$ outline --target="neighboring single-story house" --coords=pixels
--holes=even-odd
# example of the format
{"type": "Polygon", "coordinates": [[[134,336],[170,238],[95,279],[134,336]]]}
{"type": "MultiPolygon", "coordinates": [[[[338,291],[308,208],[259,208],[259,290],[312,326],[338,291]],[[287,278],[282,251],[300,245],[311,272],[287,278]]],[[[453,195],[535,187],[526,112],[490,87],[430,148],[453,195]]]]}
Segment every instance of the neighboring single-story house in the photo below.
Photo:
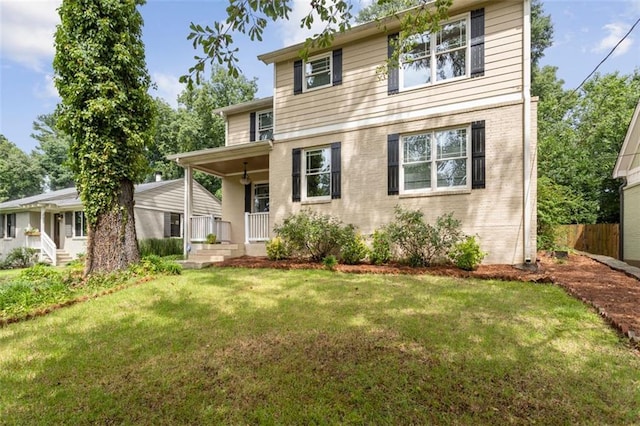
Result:
{"type": "MultiPolygon", "coordinates": [[[[226,146],[168,156],[184,168],[187,181],[195,170],[221,177],[223,192],[223,222],[228,224],[231,242],[238,245],[240,254],[264,255],[264,241],[273,236],[274,225],[304,209],[331,215],[356,226],[365,236],[395,220],[394,207],[421,210],[429,224],[450,211],[461,221],[463,233],[478,235],[482,249],[488,253],[484,263],[518,264],[536,262],[537,100],[530,93],[531,74],[531,0],[453,0],[448,19],[435,34],[415,34],[415,44],[400,54],[400,66],[389,70],[384,79],[378,72],[398,46],[399,19],[362,24],[336,35],[331,47],[313,49],[305,60],[298,56],[303,44],[292,45],[257,57],[274,68],[274,96],[216,110],[226,121],[226,146]]],[[[190,223],[186,223],[186,235],[192,235],[190,223]]]]}
{"type": "MultiPolygon", "coordinates": [[[[73,187],[11,201],[0,203],[0,259],[5,257],[12,249],[19,247],[31,247],[41,250],[41,256],[55,264],[71,259],[86,251],[87,226],[82,204],[75,187],[73,187]]],[[[158,181],[136,185],[135,190],[135,214],[137,239],[183,237],[185,187],[190,188],[193,205],[192,216],[205,217],[210,221],[221,218],[221,202],[196,181],[187,186],[182,178],[168,181],[158,181]]]]}
{"type": "Polygon", "coordinates": [[[620,222],[620,258],[629,264],[640,267],[640,100],[631,119],[628,130],[616,163],[613,174],[613,178],[619,178],[623,180],[621,195],[620,222]]]}

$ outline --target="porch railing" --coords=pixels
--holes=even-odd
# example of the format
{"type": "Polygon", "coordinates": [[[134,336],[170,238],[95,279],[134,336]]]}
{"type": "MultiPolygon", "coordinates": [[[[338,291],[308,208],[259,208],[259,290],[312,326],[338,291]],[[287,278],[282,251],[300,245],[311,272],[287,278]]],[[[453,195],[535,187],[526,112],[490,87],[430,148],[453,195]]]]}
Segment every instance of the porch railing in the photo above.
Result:
{"type": "Polygon", "coordinates": [[[245,243],[253,242],[266,241],[269,239],[269,212],[262,212],[260,213],[245,213],[245,243]]]}
{"type": "Polygon", "coordinates": [[[41,232],[41,255],[46,254],[51,260],[53,266],[56,266],[57,262],[56,249],[56,245],[46,233],[47,232],[41,232]]]}
{"type": "Polygon", "coordinates": [[[207,234],[216,234],[216,240],[220,242],[230,242],[231,230],[231,224],[227,221],[215,220],[214,216],[195,216],[191,218],[191,241],[198,242],[206,241],[207,234]]]}

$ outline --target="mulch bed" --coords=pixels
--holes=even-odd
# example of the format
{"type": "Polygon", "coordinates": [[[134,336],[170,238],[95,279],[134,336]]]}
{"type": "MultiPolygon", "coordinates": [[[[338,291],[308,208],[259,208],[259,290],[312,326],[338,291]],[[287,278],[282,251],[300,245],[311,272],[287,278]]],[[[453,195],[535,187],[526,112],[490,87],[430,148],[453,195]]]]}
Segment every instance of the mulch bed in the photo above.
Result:
{"type": "MultiPolygon", "coordinates": [[[[439,266],[424,268],[415,268],[400,264],[378,265],[363,264],[359,265],[337,265],[335,269],[340,272],[353,273],[396,274],[424,274],[466,278],[493,279],[541,283],[553,283],[562,287],[570,294],[595,308],[612,326],[631,339],[636,345],[640,345],[640,281],[621,272],[613,270],[607,266],[582,255],[570,254],[568,259],[560,261],[541,253],[538,260],[538,267],[536,271],[518,269],[510,265],[482,265],[475,271],[469,272],[450,266],[439,266]]],[[[264,257],[251,257],[245,256],[226,260],[216,266],[254,268],[293,269],[323,269],[324,265],[297,259],[293,260],[271,261],[264,257]]]]}

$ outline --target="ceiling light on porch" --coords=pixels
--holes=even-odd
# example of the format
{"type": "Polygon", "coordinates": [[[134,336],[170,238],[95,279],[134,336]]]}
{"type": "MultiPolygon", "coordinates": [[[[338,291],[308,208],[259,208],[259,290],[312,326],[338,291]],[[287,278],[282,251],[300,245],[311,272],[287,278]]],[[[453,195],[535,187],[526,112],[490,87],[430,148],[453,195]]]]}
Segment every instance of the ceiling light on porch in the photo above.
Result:
{"type": "Polygon", "coordinates": [[[240,183],[245,186],[250,184],[251,182],[251,181],[248,176],[246,168],[247,162],[244,162],[244,172],[243,176],[240,180],[240,183]]]}

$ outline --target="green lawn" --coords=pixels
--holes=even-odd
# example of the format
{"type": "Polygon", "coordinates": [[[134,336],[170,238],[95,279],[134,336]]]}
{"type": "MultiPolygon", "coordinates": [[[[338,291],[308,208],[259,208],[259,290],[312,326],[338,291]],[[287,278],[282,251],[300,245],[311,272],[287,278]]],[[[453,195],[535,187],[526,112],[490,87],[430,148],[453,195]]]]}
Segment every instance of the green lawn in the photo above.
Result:
{"type": "Polygon", "coordinates": [[[324,271],[297,271],[212,269],[165,277],[0,329],[0,422],[8,424],[337,424],[640,424],[640,359],[595,313],[554,286],[420,276],[351,275],[324,271]]]}

